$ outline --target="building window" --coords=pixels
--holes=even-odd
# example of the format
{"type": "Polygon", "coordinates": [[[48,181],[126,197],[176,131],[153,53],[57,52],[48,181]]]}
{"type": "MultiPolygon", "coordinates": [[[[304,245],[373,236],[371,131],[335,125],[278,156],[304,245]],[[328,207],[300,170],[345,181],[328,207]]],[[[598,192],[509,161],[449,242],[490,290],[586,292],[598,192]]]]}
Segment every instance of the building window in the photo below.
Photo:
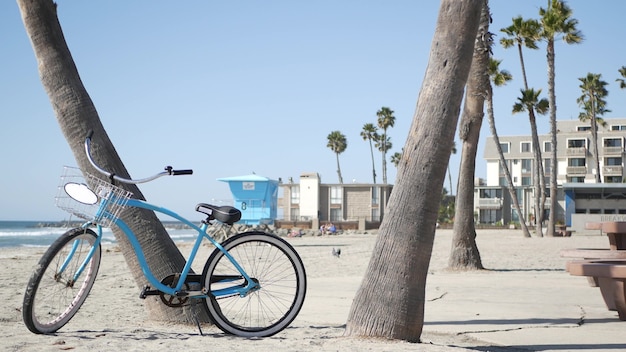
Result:
{"type": "Polygon", "coordinates": [[[515,208],[512,208],[511,211],[511,220],[514,222],[519,222],[520,220],[519,214],[515,208]]]}
{"type": "Polygon", "coordinates": [[[607,166],[621,166],[622,164],[622,158],[620,157],[605,157],[604,160],[604,165],[607,166]]]}
{"type": "Polygon", "coordinates": [[[523,153],[527,153],[531,152],[531,143],[529,142],[521,142],[521,152],[523,153]]]}
{"type": "Polygon", "coordinates": [[[502,186],[508,186],[508,183],[506,177],[502,176],[500,177],[499,178],[499,185],[502,186]]]}
{"type": "Polygon", "coordinates": [[[586,159],[584,158],[569,158],[568,161],[568,166],[586,166],[586,159]]]}
{"type": "Polygon", "coordinates": [[[530,177],[522,177],[522,186],[528,186],[532,185],[532,178],[530,177]]]}
{"type": "Polygon", "coordinates": [[[480,212],[480,220],[479,218],[480,223],[483,223],[494,224],[501,220],[502,218],[502,214],[501,210],[489,209],[481,209],[480,212]]]}
{"type": "Polygon", "coordinates": [[[543,148],[544,150],[543,151],[548,153],[551,152],[552,152],[552,143],[547,141],[545,141],[544,144],[544,148],[543,148]]]}
{"type": "Polygon", "coordinates": [[[591,127],[589,126],[577,126],[577,131],[583,132],[586,131],[590,131],[591,129],[591,127]]]}
{"type": "Polygon", "coordinates": [[[622,138],[605,138],[603,141],[604,148],[605,147],[622,147],[622,138]]]}
{"type": "Polygon", "coordinates": [[[480,199],[481,198],[485,199],[498,198],[502,198],[502,189],[483,189],[481,193],[480,199]]]}
{"type": "Polygon", "coordinates": [[[501,147],[503,153],[509,153],[509,143],[500,143],[500,147],[501,147]]]}
{"type": "MultiPolygon", "coordinates": [[[[505,170],[502,163],[503,162],[499,162],[498,164],[499,168],[499,173],[500,175],[504,175],[505,174],[505,170]]],[[[511,170],[511,160],[505,160],[505,162],[509,170],[511,170]]],[[[517,159],[514,160],[515,164],[517,163],[517,159]]]]}
{"type": "Polygon", "coordinates": [[[611,128],[612,131],[622,131],[626,130],[626,125],[612,125],[611,128]]]}
{"type": "Polygon", "coordinates": [[[521,166],[522,170],[522,173],[531,173],[532,171],[532,159],[523,159],[521,160],[522,164],[521,166]]]}
{"type": "Polygon", "coordinates": [[[576,176],[574,177],[570,177],[569,180],[570,183],[584,183],[585,177],[581,176],[576,176]]]}
{"type": "Polygon", "coordinates": [[[550,175],[551,173],[551,160],[547,159],[544,159],[544,174],[546,175],[550,175]]]}
{"type": "Polygon", "coordinates": [[[291,189],[291,204],[299,204],[300,195],[300,191],[299,186],[293,186],[289,189],[291,189]]]}
{"type": "Polygon", "coordinates": [[[585,148],[586,146],[586,139],[569,139],[568,142],[568,148],[585,148]]]}
{"type": "Polygon", "coordinates": [[[377,187],[373,187],[371,193],[372,197],[371,202],[372,205],[378,205],[380,204],[379,193],[379,188],[377,187]]]}
{"type": "Polygon", "coordinates": [[[331,189],[331,204],[342,204],[342,194],[343,188],[340,186],[332,186],[331,189]]]}
{"type": "Polygon", "coordinates": [[[330,211],[330,221],[339,222],[339,221],[343,221],[342,213],[342,209],[340,208],[331,208],[330,211]]]}
{"type": "Polygon", "coordinates": [[[622,181],[622,177],[620,176],[605,176],[605,183],[621,183],[622,181]]]}
{"type": "Polygon", "coordinates": [[[370,219],[373,221],[380,221],[380,209],[378,208],[372,208],[371,215],[372,218],[370,219]]]}
{"type": "Polygon", "coordinates": [[[291,208],[290,211],[290,221],[298,221],[300,216],[299,212],[299,208],[291,208]]]}

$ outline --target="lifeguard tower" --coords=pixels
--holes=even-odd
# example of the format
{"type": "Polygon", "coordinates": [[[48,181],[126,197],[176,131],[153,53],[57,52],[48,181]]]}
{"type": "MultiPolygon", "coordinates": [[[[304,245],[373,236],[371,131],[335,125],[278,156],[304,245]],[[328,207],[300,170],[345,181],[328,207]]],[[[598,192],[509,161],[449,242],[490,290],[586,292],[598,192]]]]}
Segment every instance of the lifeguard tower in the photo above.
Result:
{"type": "Polygon", "coordinates": [[[248,225],[269,224],[273,224],[277,213],[277,203],[278,181],[254,174],[249,175],[235,177],[219,178],[218,181],[227,182],[234,199],[234,206],[242,211],[242,216],[239,222],[248,225]]]}

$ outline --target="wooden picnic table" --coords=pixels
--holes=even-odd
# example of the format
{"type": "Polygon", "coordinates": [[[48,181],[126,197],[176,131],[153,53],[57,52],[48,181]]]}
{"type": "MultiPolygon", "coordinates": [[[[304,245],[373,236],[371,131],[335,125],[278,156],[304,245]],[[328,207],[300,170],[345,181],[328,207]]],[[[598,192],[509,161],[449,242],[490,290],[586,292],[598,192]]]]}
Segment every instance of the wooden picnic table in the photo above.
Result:
{"type": "Polygon", "coordinates": [[[626,320],[626,259],[622,259],[626,251],[626,222],[618,222],[609,221],[605,222],[594,222],[586,223],[585,229],[597,229],[606,234],[609,240],[609,248],[604,250],[600,249],[584,249],[568,250],[562,251],[562,256],[571,256],[578,255],[586,259],[570,261],[567,264],[567,270],[571,275],[586,276],[590,279],[593,279],[600,288],[601,293],[607,306],[611,310],[617,310],[620,320],[626,320]],[[599,254],[596,258],[592,258],[595,254],[599,254]]]}
{"type": "Polygon", "coordinates": [[[609,245],[611,250],[622,250],[626,249],[626,222],[616,222],[611,221],[607,222],[601,222],[600,227],[603,233],[606,233],[609,240],[609,245]]]}

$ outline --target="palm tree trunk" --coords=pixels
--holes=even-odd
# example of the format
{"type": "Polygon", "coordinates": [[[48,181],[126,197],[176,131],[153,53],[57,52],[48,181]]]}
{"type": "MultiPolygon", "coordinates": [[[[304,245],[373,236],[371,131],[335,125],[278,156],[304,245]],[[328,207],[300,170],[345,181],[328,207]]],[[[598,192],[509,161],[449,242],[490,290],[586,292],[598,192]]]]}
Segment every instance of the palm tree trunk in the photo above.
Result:
{"type": "Polygon", "coordinates": [[[525,90],[528,90],[528,86],[525,67],[523,56],[522,47],[521,43],[518,43],[518,52],[520,60],[521,68],[522,72],[522,76],[525,90]]]}
{"type": "Polygon", "coordinates": [[[386,133],[384,133],[382,143],[385,143],[383,144],[382,161],[382,170],[383,184],[388,184],[387,181],[387,174],[386,155],[386,148],[387,138],[386,133]]]}
{"type": "Polygon", "coordinates": [[[476,242],[476,235],[474,219],[474,185],[476,156],[479,143],[480,131],[483,119],[485,98],[489,84],[488,67],[489,63],[491,38],[489,31],[490,15],[488,6],[485,1],[481,14],[481,19],[476,38],[473,58],[466,86],[465,103],[459,129],[459,136],[462,142],[461,164],[459,170],[459,177],[457,193],[455,200],[455,212],[452,245],[448,264],[449,268],[466,270],[471,269],[484,269],[476,242]]]}
{"type": "Polygon", "coordinates": [[[488,86],[487,103],[487,112],[490,129],[492,135],[498,152],[499,158],[507,180],[508,188],[515,209],[516,209],[520,222],[524,237],[531,238],[530,232],[527,226],[525,218],[521,209],[517,195],[517,191],[513,182],[512,177],[504,156],[500,143],[495,124],[492,95],[493,95],[491,86],[488,86]]]}
{"type": "Polygon", "coordinates": [[[338,180],[340,184],[343,184],[342,174],[341,172],[339,160],[339,153],[336,153],[336,160],[337,166],[338,180]]]}
{"type": "Polygon", "coordinates": [[[558,204],[557,199],[557,144],[556,109],[557,111],[555,92],[555,62],[554,39],[549,39],[547,46],[548,76],[548,92],[550,108],[550,134],[551,138],[550,179],[550,204],[548,224],[546,235],[548,237],[553,237],[555,233],[556,213],[556,208],[558,204]]]}
{"type": "Polygon", "coordinates": [[[535,206],[535,232],[537,237],[543,237],[542,226],[541,220],[543,216],[541,202],[542,197],[545,197],[542,186],[543,182],[541,181],[543,168],[542,165],[542,160],[541,151],[539,145],[539,139],[537,134],[536,121],[534,110],[530,107],[529,112],[529,118],[531,126],[533,144],[533,148],[535,159],[534,185],[535,190],[534,194],[535,206]]]}
{"type": "MultiPolygon", "coordinates": [[[[84,139],[90,130],[94,130],[94,153],[99,163],[122,177],[128,177],[128,173],[103,127],[94,105],[82,83],[73,59],[65,41],[56,12],[56,5],[50,0],[17,0],[27,33],[31,41],[38,64],[41,81],[49,97],[61,129],[73,152],[78,165],[83,172],[93,170],[86,157],[83,146],[84,139]]],[[[144,250],[147,261],[156,277],[162,277],[180,271],[185,263],[185,259],[171,239],[152,211],[130,210],[123,213],[123,219],[136,234],[144,250]]],[[[160,320],[183,321],[191,321],[195,314],[203,314],[203,321],[208,318],[199,310],[172,310],[156,300],[146,300],[150,318],[160,320]]],[[[146,281],[129,242],[119,229],[114,228],[114,233],[138,287],[143,286],[146,281]]],[[[128,185],[124,187],[133,192],[135,198],[143,199],[143,195],[135,185],[128,185]]]]}
{"type": "Polygon", "coordinates": [[[594,107],[596,102],[592,100],[593,105],[592,105],[591,128],[592,142],[594,166],[596,168],[595,179],[596,183],[601,183],[601,173],[599,161],[598,143],[597,138],[597,120],[594,107]]]}
{"type": "Polygon", "coordinates": [[[377,241],[365,275],[353,301],[346,326],[345,335],[391,338],[419,342],[424,324],[425,285],[434,239],[437,216],[447,164],[445,160],[449,160],[465,84],[471,64],[474,43],[483,1],[442,0],[430,54],[429,62],[404,150],[398,169],[397,181],[388,203],[387,211],[381,225],[377,241]]]}
{"type": "Polygon", "coordinates": [[[376,184],[376,180],[375,163],[374,158],[373,147],[371,138],[368,138],[369,140],[371,154],[372,164],[373,182],[375,184],[376,184]]]}

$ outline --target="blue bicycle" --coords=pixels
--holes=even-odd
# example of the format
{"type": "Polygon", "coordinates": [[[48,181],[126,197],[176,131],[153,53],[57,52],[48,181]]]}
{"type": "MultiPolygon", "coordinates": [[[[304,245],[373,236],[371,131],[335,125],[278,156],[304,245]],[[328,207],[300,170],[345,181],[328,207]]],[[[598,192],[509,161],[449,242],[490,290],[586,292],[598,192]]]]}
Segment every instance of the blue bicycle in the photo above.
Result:
{"type": "Polygon", "coordinates": [[[87,297],[95,281],[101,261],[102,227],[117,226],[127,236],[148,283],[139,296],[160,295],[163,304],[178,308],[200,299],[212,322],[226,333],[247,337],[264,337],[274,335],[288,326],[298,314],[304,302],[307,281],[304,266],[298,254],[289,243],[276,236],[258,231],[245,232],[235,235],[220,244],[206,232],[215,221],[230,225],[241,219],[241,212],[232,206],[217,206],[201,203],[195,209],[206,216],[199,226],[171,211],[132,197],[131,193],[115,185],[116,182],[134,184],[149,182],[163,176],[192,174],[192,170],[174,170],[170,167],[152,177],[136,180],[122,178],[99,167],[91,157],[91,132],[85,140],[85,152],[92,166],[110,181],[104,181],[92,175],[83,176],[78,169],[66,168],[57,202],[58,206],[87,221],[81,226],[68,231],[56,240],[41,258],[28,282],[23,303],[23,317],[25,324],[32,333],[51,334],[62,328],[77,312],[87,297]],[[142,249],[135,234],[120,218],[120,214],[128,207],[144,208],[164,214],[194,229],[198,235],[182,272],[172,274],[160,280],[155,277],[148,266],[142,249]],[[202,275],[193,274],[191,264],[205,238],[216,247],[205,263],[202,275]]]}

